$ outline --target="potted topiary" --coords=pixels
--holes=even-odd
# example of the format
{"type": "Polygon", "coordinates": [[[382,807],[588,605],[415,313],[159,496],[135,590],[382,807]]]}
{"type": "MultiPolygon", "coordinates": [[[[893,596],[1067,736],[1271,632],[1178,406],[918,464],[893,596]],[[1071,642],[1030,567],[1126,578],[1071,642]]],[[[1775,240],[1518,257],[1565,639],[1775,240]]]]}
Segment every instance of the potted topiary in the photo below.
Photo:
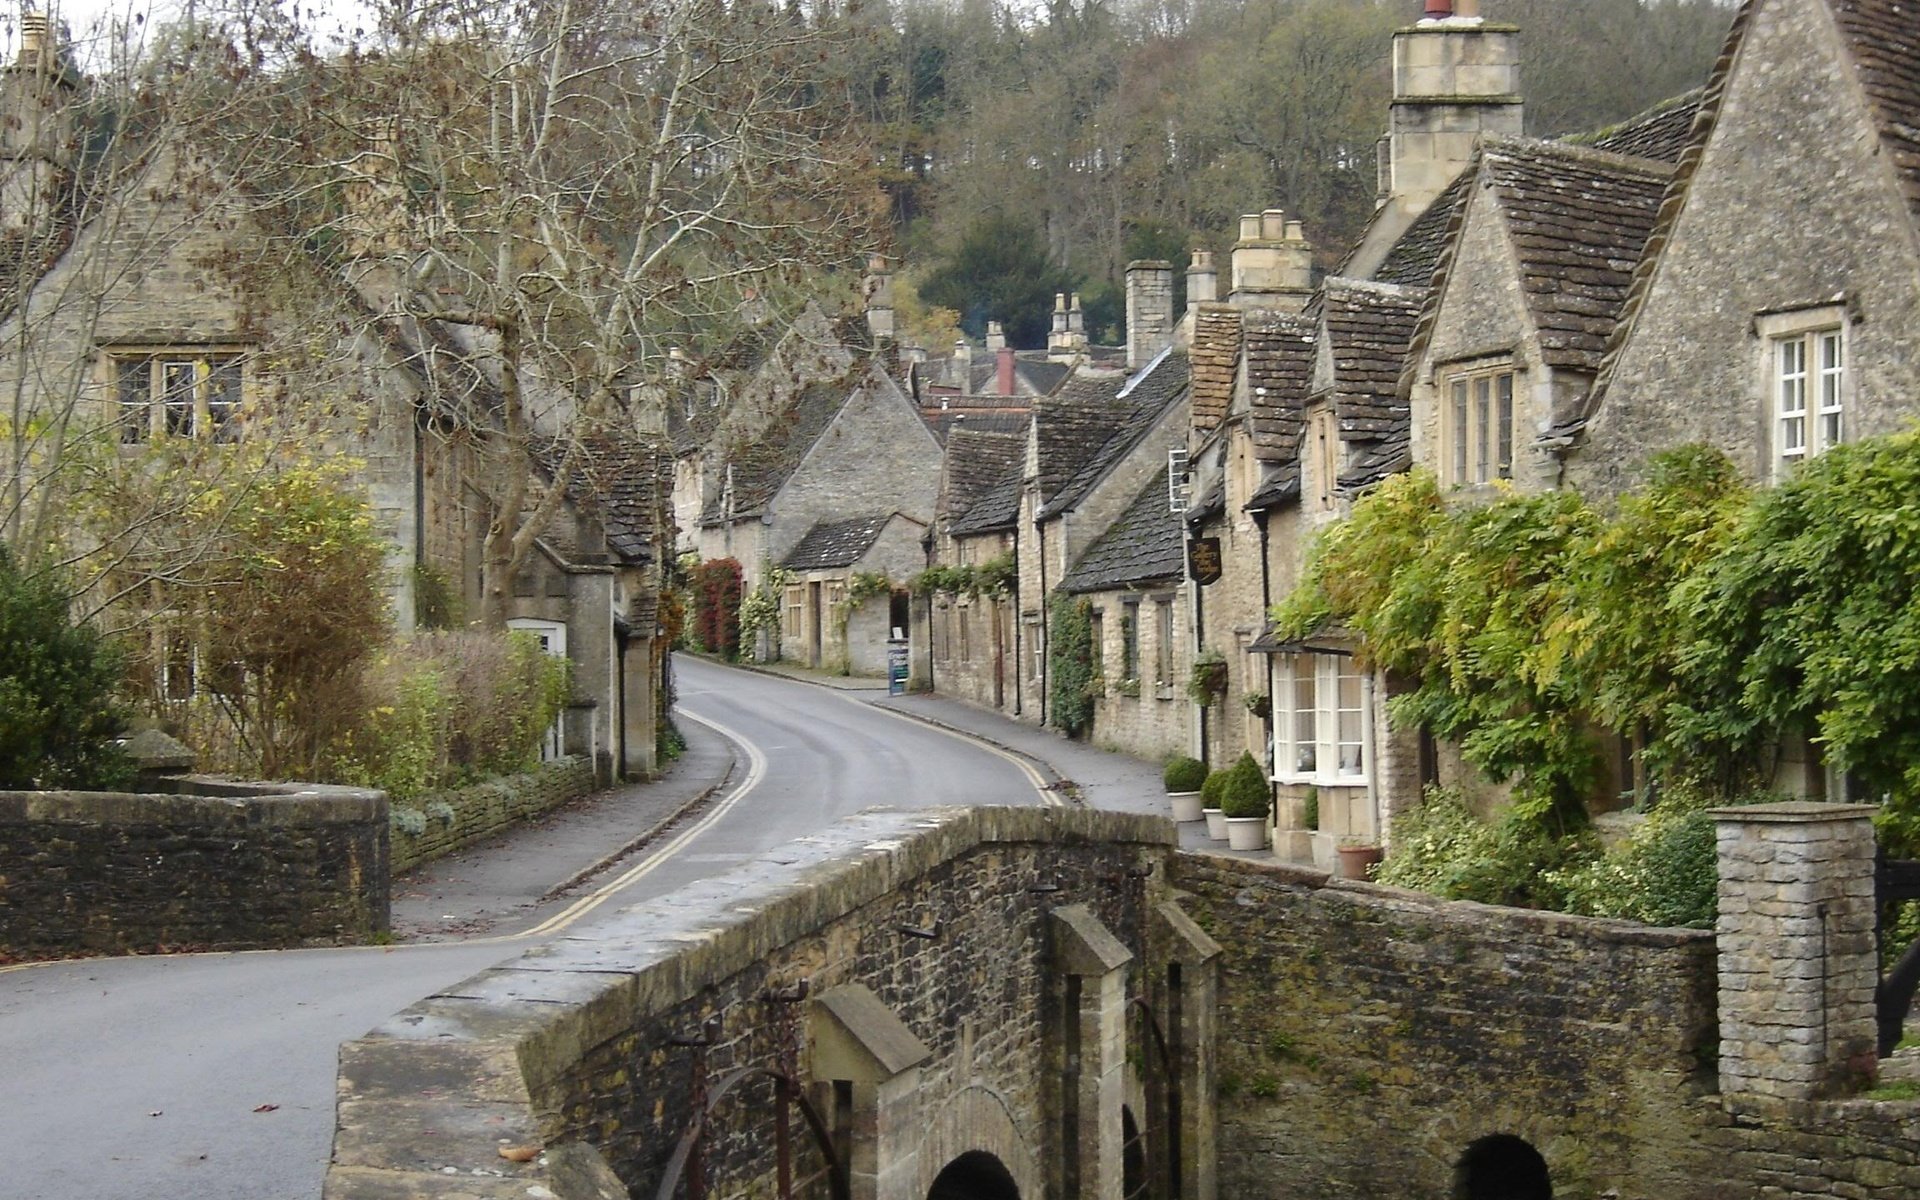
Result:
{"type": "Polygon", "coordinates": [[[1265,847],[1267,820],[1271,805],[1271,786],[1260,766],[1249,752],[1244,752],[1229,771],[1221,792],[1221,804],[1227,829],[1229,848],[1237,850],[1257,850],[1265,847]]]}
{"type": "Polygon", "coordinates": [[[1201,792],[1202,811],[1207,827],[1209,837],[1217,841],[1226,841],[1227,831],[1225,816],[1221,809],[1221,794],[1226,784],[1229,772],[1225,770],[1215,770],[1209,772],[1204,781],[1201,792]]]}
{"type": "Polygon", "coordinates": [[[1162,777],[1171,805],[1173,819],[1177,822],[1201,821],[1203,815],[1200,794],[1208,771],[1203,763],[1189,756],[1176,756],[1168,760],[1162,777]]]}

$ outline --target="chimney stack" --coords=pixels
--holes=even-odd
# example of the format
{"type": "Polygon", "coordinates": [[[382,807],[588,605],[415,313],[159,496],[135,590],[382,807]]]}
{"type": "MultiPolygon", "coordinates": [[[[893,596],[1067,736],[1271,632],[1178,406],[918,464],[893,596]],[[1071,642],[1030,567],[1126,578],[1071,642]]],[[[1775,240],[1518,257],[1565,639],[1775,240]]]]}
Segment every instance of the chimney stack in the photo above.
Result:
{"type": "Polygon", "coordinates": [[[1057,293],[1048,340],[1048,358],[1049,362],[1064,363],[1073,361],[1085,348],[1082,317],[1077,293],[1072,296],[1071,307],[1067,293],[1057,293]]]}
{"type": "Polygon", "coordinates": [[[973,347],[963,338],[956,341],[951,362],[951,366],[954,377],[952,382],[960,395],[970,394],[972,390],[971,378],[973,347]]]}
{"type": "Polygon", "coordinates": [[[865,314],[870,334],[876,344],[892,340],[895,335],[894,311],[891,290],[892,271],[889,260],[884,256],[875,254],[869,257],[865,285],[865,314]]]}
{"type": "Polygon", "coordinates": [[[1002,345],[996,352],[996,394],[1005,397],[1015,395],[1015,375],[1016,357],[1015,350],[1011,347],[1002,345]]]}
{"type": "Polygon", "coordinates": [[[1188,311],[1192,313],[1200,304],[1215,302],[1218,298],[1218,272],[1214,265],[1212,251],[1195,249],[1192,254],[1191,262],[1187,270],[1187,293],[1188,311]]]}
{"type": "Polygon", "coordinates": [[[986,350],[996,353],[1007,345],[1002,322],[990,321],[986,324],[985,343],[986,350]]]}
{"type": "Polygon", "coordinates": [[[15,63],[0,66],[0,162],[0,226],[12,230],[31,228],[57,218],[62,176],[73,164],[80,141],[75,117],[81,80],[66,58],[61,36],[43,13],[22,13],[19,51],[15,63]]]}
{"type": "Polygon", "coordinates": [[[1143,367],[1172,342],[1174,331],[1173,296],[1173,270],[1170,263],[1159,260],[1140,260],[1129,263],[1126,269],[1127,363],[1129,370],[1143,367]]]}
{"type": "Polygon", "coordinates": [[[1302,311],[1312,291],[1312,247],[1305,237],[1302,221],[1288,220],[1282,210],[1269,210],[1240,217],[1240,236],[1232,251],[1230,303],[1242,308],[1294,312],[1302,311]]]}

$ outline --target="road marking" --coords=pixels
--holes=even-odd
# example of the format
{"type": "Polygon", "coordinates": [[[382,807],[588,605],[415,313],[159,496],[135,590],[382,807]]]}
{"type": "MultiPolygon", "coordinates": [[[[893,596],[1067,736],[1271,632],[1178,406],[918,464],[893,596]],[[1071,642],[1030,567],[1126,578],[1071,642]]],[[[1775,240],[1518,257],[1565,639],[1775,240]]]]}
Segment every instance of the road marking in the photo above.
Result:
{"type": "Polygon", "coordinates": [[[516,941],[532,937],[542,937],[561,931],[662,866],[679,850],[723,818],[742,798],[762,781],[767,771],[767,759],[759,748],[742,734],[722,724],[696,715],[682,708],[679,713],[739,745],[749,756],[749,769],[744,779],[696,821],[668,839],[634,866],[544,921],[520,933],[474,939],[461,943],[466,945],[516,941]]]}
{"type": "Polygon", "coordinates": [[[1049,786],[1048,782],[1026,758],[995,745],[978,736],[919,720],[887,708],[842,697],[848,704],[855,704],[918,728],[942,734],[999,757],[1015,766],[1032,785],[1043,807],[1065,807],[1065,801],[1049,786]]]}

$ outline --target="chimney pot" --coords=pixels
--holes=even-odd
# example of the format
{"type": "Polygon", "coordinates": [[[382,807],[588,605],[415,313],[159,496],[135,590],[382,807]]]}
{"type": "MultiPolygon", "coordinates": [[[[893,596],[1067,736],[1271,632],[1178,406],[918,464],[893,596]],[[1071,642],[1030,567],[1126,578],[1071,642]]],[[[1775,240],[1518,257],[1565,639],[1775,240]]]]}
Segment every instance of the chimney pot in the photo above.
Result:
{"type": "Polygon", "coordinates": [[[1013,348],[1004,346],[997,351],[996,374],[997,394],[1001,396],[1013,396],[1015,387],[1015,352],[1013,348]]]}
{"type": "Polygon", "coordinates": [[[1304,241],[1304,223],[1299,220],[1291,220],[1285,223],[1285,241],[1294,242],[1304,241]]]}
{"type": "Polygon", "coordinates": [[[1425,0],[1423,19],[1437,20],[1451,17],[1454,11],[1452,0],[1425,0]]]}
{"type": "Polygon", "coordinates": [[[1249,214],[1239,217],[1239,240],[1243,242],[1259,240],[1261,235],[1261,218],[1259,214],[1249,214]]]}
{"type": "Polygon", "coordinates": [[[1480,14],[1480,0],[1455,0],[1453,15],[1459,18],[1479,19],[1480,14]]]}
{"type": "Polygon", "coordinates": [[[1282,240],[1285,235],[1286,221],[1284,211],[1279,209],[1268,209],[1261,214],[1261,236],[1263,240],[1282,240]]]}

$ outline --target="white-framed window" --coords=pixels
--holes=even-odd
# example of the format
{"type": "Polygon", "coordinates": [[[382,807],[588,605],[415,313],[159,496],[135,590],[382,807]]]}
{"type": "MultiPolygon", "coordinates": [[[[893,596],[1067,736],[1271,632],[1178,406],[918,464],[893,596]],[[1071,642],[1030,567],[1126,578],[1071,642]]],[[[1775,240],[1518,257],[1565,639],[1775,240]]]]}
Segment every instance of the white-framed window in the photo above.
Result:
{"type": "MultiPolygon", "coordinates": [[[[536,639],[543,653],[563,659],[567,657],[567,626],[562,622],[530,618],[514,618],[507,621],[508,629],[527,633],[536,639]]],[[[541,737],[541,761],[550,761],[560,758],[565,752],[565,733],[566,711],[562,710],[541,737]]]]}
{"type": "Polygon", "coordinates": [[[1279,655],[1275,664],[1273,705],[1274,775],[1279,781],[1337,785],[1360,785],[1366,782],[1371,752],[1370,706],[1371,680],[1350,655],[1305,653],[1279,655]]]}
{"type": "Polygon", "coordinates": [[[1843,308],[1836,305],[1762,317],[1757,323],[1767,348],[1765,376],[1771,441],[1771,476],[1780,480],[1799,463],[1845,440],[1848,385],[1843,308]]]}
{"type": "Polygon", "coordinates": [[[1503,364],[1495,367],[1444,372],[1439,380],[1440,410],[1440,474],[1444,483],[1453,486],[1481,485],[1512,477],[1514,453],[1514,416],[1516,377],[1511,366],[1503,364]]]}
{"type": "Polygon", "coordinates": [[[134,446],[162,436],[198,437],[220,442],[237,442],[241,431],[240,416],[244,375],[242,358],[237,354],[190,351],[114,352],[110,359],[120,443],[134,446]]]}

